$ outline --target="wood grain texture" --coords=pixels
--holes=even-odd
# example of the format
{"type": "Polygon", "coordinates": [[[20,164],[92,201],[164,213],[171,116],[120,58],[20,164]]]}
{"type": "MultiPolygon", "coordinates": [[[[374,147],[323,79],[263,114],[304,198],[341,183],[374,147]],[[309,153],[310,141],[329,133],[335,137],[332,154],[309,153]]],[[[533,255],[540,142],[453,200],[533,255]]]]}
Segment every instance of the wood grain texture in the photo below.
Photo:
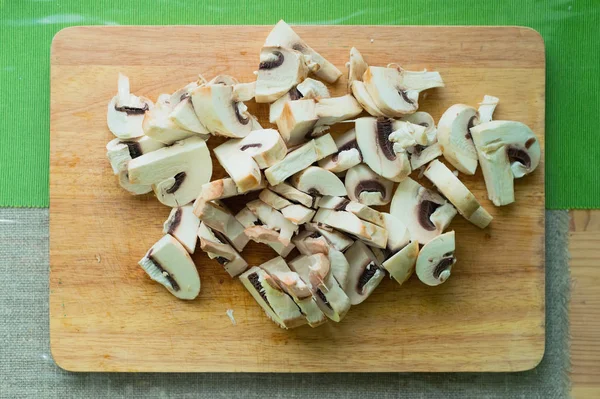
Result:
{"type": "Polygon", "coordinates": [[[572,391],[574,399],[595,399],[600,397],[600,292],[598,288],[600,284],[600,210],[573,210],[571,215],[570,242],[569,246],[571,258],[570,264],[572,283],[572,293],[570,305],[571,340],[571,357],[572,369],[571,373],[572,391]]]}
{"type": "MultiPolygon", "coordinates": [[[[226,72],[244,81],[252,80],[260,47],[271,27],[78,27],[61,31],[53,41],[51,61],[51,106],[50,317],[52,353],[56,362],[65,369],[83,371],[256,371],[265,372],[368,371],[513,371],[531,369],[541,360],[544,349],[544,163],[534,174],[516,182],[517,204],[497,209],[488,201],[481,172],[463,180],[496,219],[484,232],[457,216],[450,227],[457,231],[457,265],[450,280],[437,288],[426,287],[414,278],[401,287],[387,278],[366,302],[351,309],[343,323],[285,331],[272,324],[239,282],[231,279],[220,266],[200,252],[194,256],[202,281],[202,295],[193,302],[181,302],[148,278],[136,263],[161,235],[162,224],[170,211],[150,196],[132,197],[120,189],[105,157],[105,144],[112,138],[105,121],[106,105],[115,92],[118,71],[130,75],[134,93],[154,98],[183,86],[199,73],[207,77],[226,72]],[[233,326],[226,314],[232,308],[238,325],[233,326]]],[[[342,70],[351,46],[356,46],[373,66],[397,62],[407,69],[439,70],[447,87],[425,93],[419,105],[438,119],[446,108],[458,102],[476,105],[486,93],[502,99],[494,118],[522,121],[531,127],[544,145],[545,63],[543,41],[534,30],[514,27],[434,27],[302,26],[297,33],[342,70]]],[[[254,266],[276,255],[264,246],[250,244],[243,255],[254,266]]],[[[266,126],[268,106],[248,105],[266,126]]],[[[346,81],[344,77],[332,89],[334,95],[345,94],[346,81]]],[[[225,173],[214,161],[216,179],[225,173]]],[[[219,140],[211,139],[210,148],[219,140]]]]}

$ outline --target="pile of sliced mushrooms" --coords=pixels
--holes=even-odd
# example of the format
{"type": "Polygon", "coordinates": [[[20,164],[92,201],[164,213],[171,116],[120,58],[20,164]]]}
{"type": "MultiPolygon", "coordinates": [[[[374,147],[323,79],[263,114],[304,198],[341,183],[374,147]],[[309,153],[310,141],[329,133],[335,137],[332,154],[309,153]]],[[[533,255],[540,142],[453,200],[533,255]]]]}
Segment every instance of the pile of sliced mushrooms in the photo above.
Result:
{"type": "Polygon", "coordinates": [[[117,95],[108,103],[108,128],[117,137],[107,144],[107,154],[121,187],[133,194],[154,193],[160,202],[173,209],[164,225],[164,235],[138,263],[148,275],[179,299],[193,300],[200,294],[200,278],[191,256],[198,244],[208,257],[221,264],[230,276],[238,278],[271,319],[284,329],[305,325],[316,327],[327,321],[341,322],[351,306],[364,302],[387,274],[401,285],[415,272],[419,280],[432,287],[449,279],[455,259],[455,231],[445,231],[457,213],[483,230],[493,218],[461,181],[458,174],[473,175],[480,164],[490,200],[498,207],[515,202],[513,180],[535,171],[540,159],[540,145],[531,129],[520,122],[491,120],[498,98],[486,95],[478,108],[457,103],[444,112],[436,127],[431,114],[417,110],[421,91],[445,86],[439,72],[404,70],[396,64],[369,67],[357,49],[352,47],[348,64],[348,95],[331,98],[326,84],[334,84],[343,73],[301,39],[283,20],[272,29],[261,51],[255,82],[241,83],[231,76],[221,75],[207,82],[203,76],[172,94],[161,94],[155,102],[131,93],[128,78],[120,74],[117,95]],[[250,240],[269,246],[278,256],[260,265],[248,265],[242,252],[250,240]],[[269,122],[278,127],[264,129],[243,102],[253,101],[270,106],[269,122]],[[229,176],[212,182],[212,158],[207,143],[213,135],[229,138],[211,150],[229,176]],[[226,204],[227,199],[252,192],[241,211],[234,215],[226,204]],[[435,188],[430,190],[409,177],[413,171],[429,180],[435,188]],[[343,123],[354,128],[333,138],[330,126],[343,123]],[[388,214],[372,207],[390,205],[388,214]],[[286,260],[295,248],[299,256],[286,260]]]}

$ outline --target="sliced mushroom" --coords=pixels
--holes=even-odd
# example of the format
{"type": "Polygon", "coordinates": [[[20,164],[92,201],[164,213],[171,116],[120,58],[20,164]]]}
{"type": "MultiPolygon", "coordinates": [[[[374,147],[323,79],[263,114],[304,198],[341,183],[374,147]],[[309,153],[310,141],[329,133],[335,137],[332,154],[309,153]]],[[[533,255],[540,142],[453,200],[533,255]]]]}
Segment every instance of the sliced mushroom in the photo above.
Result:
{"type": "MultiPolygon", "coordinates": [[[[245,228],[244,232],[248,235],[248,228],[262,227],[266,229],[266,228],[254,214],[247,208],[243,208],[242,210],[235,215],[235,217],[245,228]]],[[[286,257],[296,246],[292,243],[286,246],[279,242],[279,233],[274,230],[270,229],[276,236],[276,242],[272,241],[265,243],[269,246],[278,254],[283,257],[286,257]]],[[[249,235],[252,235],[253,230],[249,235]]],[[[252,237],[248,237],[252,239],[252,237]]]]}
{"type": "Polygon", "coordinates": [[[298,231],[298,226],[286,219],[281,213],[260,200],[255,200],[247,203],[246,206],[252,213],[256,215],[261,222],[268,228],[279,231],[279,241],[285,246],[289,245],[293,234],[298,231]]]}
{"type": "Polygon", "coordinates": [[[272,30],[265,41],[265,46],[281,46],[293,49],[299,51],[305,55],[309,56],[312,62],[316,63],[318,66],[314,72],[317,77],[329,83],[333,83],[343,74],[335,66],[306,44],[285,21],[280,20],[272,30]]]}
{"type": "Polygon", "coordinates": [[[256,189],[262,184],[262,175],[259,167],[249,153],[242,151],[241,140],[229,140],[214,148],[214,153],[219,162],[234,181],[238,187],[240,191],[244,192],[256,189]]]}
{"type": "Polygon", "coordinates": [[[485,228],[491,221],[493,217],[482,217],[482,214],[489,215],[485,210],[479,210],[481,206],[473,194],[467,188],[444,164],[437,160],[433,160],[425,169],[424,174],[437,188],[456,208],[459,213],[468,220],[481,228],[485,228]]]}
{"type": "Polygon", "coordinates": [[[437,135],[444,157],[459,171],[468,175],[473,175],[477,168],[477,153],[471,135],[470,128],[479,124],[479,115],[476,109],[470,106],[462,104],[456,104],[447,109],[439,120],[437,135]]]}
{"type": "Polygon", "coordinates": [[[301,256],[289,262],[289,267],[298,274],[311,289],[314,299],[319,307],[327,317],[336,322],[340,322],[344,317],[351,306],[349,298],[332,275],[331,271],[323,276],[322,274],[316,282],[314,277],[325,269],[330,269],[328,258],[322,254],[317,254],[309,256],[301,256]],[[313,280],[317,284],[312,284],[310,280],[313,280]]]}
{"type": "Polygon", "coordinates": [[[351,85],[351,90],[353,95],[356,99],[363,109],[371,115],[377,117],[381,117],[385,116],[383,112],[378,108],[368,91],[363,81],[354,80],[351,85]]]}
{"type": "Polygon", "coordinates": [[[243,102],[252,100],[255,96],[256,86],[256,81],[246,83],[238,83],[233,85],[233,97],[234,101],[241,101],[243,102]]]}
{"type": "Polygon", "coordinates": [[[280,115],[276,122],[277,126],[282,137],[289,147],[300,144],[311,138],[312,132],[319,118],[316,112],[316,102],[312,99],[300,99],[286,102],[283,107],[280,115]]]}
{"type": "Polygon", "coordinates": [[[239,148],[241,152],[243,152],[252,157],[261,170],[269,167],[283,159],[288,151],[285,143],[278,132],[273,129],[263,129],[261,130],[254,130],[247,136],[239,142],[239,148]]]}
{"type": "Polygon", "coordinates": [[[167,234],[154,244],[142,259],[139,261],[139,265],[144,269],[151,279],[163,285],[172,294],[180,299],[191,300],[196,298],[200,292],[201,284],[198,273],[192,259],[184,247],[174,238],[167,234]]]}
{"type": "Polygon", "coordinates": [[[375,205],[386,205],[391,201],[393,186],[393,182],[384,178],[373,172],[367,165],[359,164],[349,169],[346,174],[345,181],[345,186],[348,197],[352,200],[368,206],[375,205]]]}
{"type": "Polygon", "coordinates": [[[385,227],[383,214],[367,206],[354,201],[351,201],[343,197],[333,196],[323,196],[319,202],[319,208],[323,208],[338,211],[346,211],[352,213],[362,219],[382,227],[385,227]]]}
{"type": "Polygon", "coordinates": [[[228,75],[222,74],[224,75],[218,75],[213,78],[213,79],[206,83],[207,86],[218,85],[234,86],[240,83],[239,82],[236,78],[235,78],[229,75],[228,75]]]}
{"type": "Polygon", "coordinates": [[[438,72],[415,72],[402,70],[401,68],[390,68],[369,66],[363,76],[363,81],[368,92],[376,105],[386,116],[391,117],[401,116],[413,113],[418,109],[419,92],[429,89],[444,86],[443,80],[438,72]]]}
{"type": "Polygon", "coordinates": [[[168,218],[163,225],[163,233],[171,235],[179,241],[186,249],[191,254],[193,254],[196,246],[197,238],[197,233],[200,223],[199,219],[193,212],[193,206],[190,204],[172,209],[168,218]]]}
{"type": "Polygon", "coordinates": [[[491,122],[493,113],[495,109],[499,102],[499,98],[489,95],[485,95],[482,102],[479,105],[478,114],[479,112],[479,119],[480,123],[484,123],[491,122]]]}
{"type": "Polygon", "coordinates": [[[364,110],[352,95],[349,94],[341,97],[321,98],[316,99],[316,114],[319,119],[316,124],[316,126],[332,125],[344,121],[348,120],[357,116],[364,110]]]}
{"type": "Polygon", "coordinates": [[[408,154],[404,151],[400,151],[389,138],[395,130],[396,123],[392,119],[384,118],[363,117],[356,120],[356,133],[358,145],[362,154],[364,162],[377,174],[389,180],[396,182],[400,182],[410,174],[411,168],[408,154]]]}
{"type": "Polygon", "coordinates": [[[434,192],[425,188],[415,181],[408,178],[399,184],[394,194],[390,210],[391,214],[402,222],[408,229],[410,233],[410,237],[412,241],[417,241],[421,244],[425,244],[441,234],[448,226],[456,214],[456,209],[441,196],[434,192]]]}
{"type": "Polygon", "coordinates": [[[307,194],[286,183],[281,183],[269,187],[269,189],[278,194],[284,197],[291,202],[301,204],[307,207],[315,208],[318,203],[318,198],[307,194]]]}
{"type": "Polygon", "coordinates": [[[330,245],[337,250],[343,252],[353,244],[355,241],[344,234],[334,229],[329,226],[319,223],[308,223],[304,225],[305,229],[314,233],[318,233],[325,238],[330,245]]]}
{"type": "Polygon", "coordinates": [[[293,273],[283,258],[277,257],[258,266],[267,272],[272,279],[278,284],[280,288],[290,296],[298,306],[301,312],[306,318],[310,327],[316,327],[328,321],[325,314],[321,311],[313,297],[310,288],[295,271],[293,273]]]}
{"type": "Polygon", "coordinates": [[[280,210],[291,205],[291,202],[268,189],[263,189],[259,195],[259,199],[264,202],[268,205],[277,210],[280,210]]]}
{"type": "Polygon", "coordinates": [[[387,253],[386,259],[391,254],[395,254],[409,244],[411,238],[409,229],[408,229],[403,221],[392,214],[386,213],[381,213],[384,220],[384,227],[388,232],[388,239],[386,247],[387,253]]]}
{"type": "Polygon", "coordinates": [[[435,143],[425,147],[417,145],[409,149],[411,166],[411,170],[416,170],[442,155],[442,148],[440,143],[435,143]]]}
{"type": "Polygon", "coordinates": [[[295,236],[292,240],[298,250],[300,254],[309,256],[310,255],[318,253],[328,254],[330,249],[330,244],[320,233],[307,230],[303,230],[295,236]]]}
{"type": "Polygon", "coordinates": [[[205,140],[209,138],[210,133],[206,127],[199,120],[196,113],[191,99],[188,95],[173,107],[169,115],[169,120],[182,129],[188,131],[201,135],[205,140]]]}
{"type": "Polygon", "coordinates": [[[200,247],[211,259],[215,259],[218,263],[222,265],[225,270],[231,277],[235,277],[244,272],[248,266],[247,262],[242,258],[238,251],[230,245],[225,237],[221,233],[212,231],[208,226],[202,222],[199,227],[197,233],[200,240],[200,247]]]}
{"type": "MultiPolygon", "coordinates": [[[[205,183],[202,187],[201,192],[195,202],[196,206],[202,206],[201,201],[207,201],[230,198],[236,196],[243,194],[231,178],[224,178],[205,183]]],[[[256,189],[258,189],[266,187],[266,180],[262,179],[262,185],[256,189]]]]}
{"type": "Polygon", "coordinates": [[[355,47],[351,47],[349,61],[346,65],[348,72],[348,91],[351,92],[352,88],[351,87],[354,81],[358,81],[362,82],[362,78],[368,66],[361,54],[355,47]]]}
{"type": "Polygon", "coordinates": [[[276,285],[265,271],[257,267],[253,267],[239,276],[241,282],[263,309],[270,319],[283,328],[292,328],[300,326],[307,323],[306,319],[300,312],[293,300],[276,285]]]}
{"type": "Polygon", "coordinates": [[[335,143],[337,147],[337,152],[319,161],[319,166],[325,169],[335,173],[343,172],[362,162],[362,155],[358,147],[355,129],[352,129],[335,139],[335,143]]]}
{"type": "Polygon", "coordinates": [[[109,102],[107,112],[107,124],[110,131],[117,137],[125,140],[140,137],[144,135],[142,125],[146,111],[152,110],[154,104],[147,98],[136,96],[130,93],[130,86],[128,77],[119,72],[118,85],[118,94],[109,102]]]}
{"type": "Polygon", "coordinates": [[[427,145],[431,145],[437,142],[437,130],[434,119],[428,112],[419,111],[412,114],[403,116],[399,119],[402,121],[409,122],[413,124],[422,126],[426,129],[424,132],[427,138],[427,145]]]}
{"type": "Polygon", "coordinates": [[[534,171],[540,163],[541,151],[540,145],[533,131],[523,123],[512,121],[491,121],[471,128],[485,181],[489,199],[497,206],[502,206],[514,202],[514,178],[520,178],[534,171]]]}
{"type": "Polygon", "coordinates": [[[315,214],[314,210],[303,206],[299,204],[292,204],[282,209],[281,212],[286,219],[297,225],[301,225],[305,223],[310,222],[315,214]]]}
{"type": "Polygon", "coordinates": [[[242,251],[248,242],[248,238],[244,233],[244,228],[241,224],[223,204],[212,201],[202,201],[200,206],[195,203],[194,214],[207,226],[223,235],[238,251],[242,251]]]}
{"type": "Polygon", "coordinates": [[[242,138],[248,135],[252,129],[252,125],[250,115],[247,111],[247,108],[243,102],[239,102],[234,99],[233,86],[218,84],[217,84],[196,87],[191,93],[192,103],[199,120],[211,133],[223,136],[237,138],[242,138]]]}
{"type": "Polygon", "coordinates": [[[322,82],[310,78],[309,77],[295,87],[291,89],[284,95],[270,105],[269,122],[275,124],[282,112],[284,106],[287,102],[302,99],[307,99],[326,98],[330,97],[328,89],[322,82]]]}
{"type": "Polygon", "coordinates": [[[275,101],[287,93],[291,89],[306,78],[309,71],[306,61],[302,53],[293,49],[280,46],[266,46],[261,49],[260,58],[260,62],[257,75],[255,97],[256,103],[269,103],[275,101]]]}
{"type": "Polygon", "coordinates": [[[108,143],[106,147],[107,151],[107,156],[111,164],[114,174],[119,176],[119,183],[124,189],[133,194],[145,194],[152,191],[152,185],[135,184],[130,183],[127,169],[129,161],[142,155],[157,150],[165,145],[146,136],[142,136],[137,138],[126,140],[116,138],[108,143]]]}
{"type": "Polygon", "coordinates": [[[325,195],[336,196],[346,196],[346,189],[343,182],[333,173],[322,168],[314,166],[309,166],[309,167],[291,177],[290,181],[293,186],[299,190],[313,196],[321,196],[325,195]]]}
{"type": "Polygon", "coordinates": [[[370,295],[383,279],[385,272],[380,268],[380,264],[370,249],[362,241],[357,241],[344,253],[349,264],[348,280],[344,290],[350,299],[351,305],[357,305],[363,302],[370,295]]]}
{"type": "Polygon", "coordinates": [[[413,241],[382,263],[382,267],[389,273],[391,277],[401,285],[409,279],[413,273],[419,252],[419,244],[417,241],[413,241]]]}
{"type": "Polygon", "coordinates": [[[204,140],[198,137],[190,137],[190,138],[177,142],[171,146],[158,149],[131,160],[128,165],[129,182],[133,184],[153,184],[154,192],[161,203],[171,207],[175,207],[188,204],[196,198],[200,192],[202,185],[210,181],[212,173],[212,163],[209,151],[204,140]]]}
{"type": "Polygon", "coordinates": [[[344,211],[337,211],[321,208],[317,212],[313,219],[316,222],[323,223],[329,226],[347,233],[351,234],[373,246],[380,248],[385,248],[387,244],[388,232],[384,229],[372,223],[362,220],[352,213],[344,211]]]}
{"type": "Polygon", "coordinates": [[[416,273],[419,279],[424,283],[430,286],[434,286],[444,283],[450,276],[452,266],[456,263],[456,259],[454,255],[455,247],[455,235],[454,231],[450,231],[435,238],[421,248],[416,261],[416,273]]]}
{"type": "MultiPolygon", "coordinates": [[[[142,125],[145,135],[155,140],[168,145],[180,140],[190,137],[195,136],[195,132],[182,128],[170,118],[174,109],[170,102],[162,102],[159,100],[152,109],[146,112],[142,125]]],[[[201,134],[198,136],[205,140],[208,136],[205,134],[201,134]]]]}
{"type": "Polygon", "coordinates": [[[315,162],[337,151],[335,143],[329,134],[312,140],[287,154],[284,159],[265,170],[265,175],[271,185],[275,186],[282,182],[292,175],[305,169],[315,162]]]}

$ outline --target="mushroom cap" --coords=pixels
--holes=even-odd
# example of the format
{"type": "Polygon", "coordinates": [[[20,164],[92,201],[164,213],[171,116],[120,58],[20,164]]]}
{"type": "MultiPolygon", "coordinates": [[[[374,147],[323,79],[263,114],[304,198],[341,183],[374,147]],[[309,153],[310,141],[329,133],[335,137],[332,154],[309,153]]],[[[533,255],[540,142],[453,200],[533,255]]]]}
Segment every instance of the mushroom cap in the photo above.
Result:
{"type": "Polygon", "coordinates": [[[351,85],[351,90],[353,95],[361,106],[367,112],[371,115],[376,117],[380,117],[385,116],[383,112],[379,109],[369,93],[363,81],[354,80],[351,85]]]}
{"type": "Polygon", "coordinates": [[[362,77],[368,67],[368,65],[365,61],[360,52],[354,47],[351,47],[349,61],[346,65],[348,69],[348,91],[351,92],[352,90],[352,85],[354,81],[362,81],[362,77]]]}
{"type": "Polygon", "coordinates": [[[399,184],[394,194],[390,210],[391,214],[402,222],[409,229],[411,241],[416,241],[421,244],[425,244],[441,234],[451,221],[456,214],[456,209],[438,194],[425,188],[415,181],[409,178],[399,184]]]}
{"type": "Polygon", "coordinates": [[[389,180],[396,182],[400,182],[410,174],[411,170],[409,158],[406,152],[397,152],[394,144],[389,138],[395,130],[395,121],[387,118],[380,118],[364,117],[356,120],[356,133],[358,145],[362,154],[364,162],[377,174],[389,180]]]}
{"type": "Polygon", "coordinates": [[[318,65],[318,68],[315,67],[314,74],[321,79],[329,83],[334,83],[342,75],[341,71],[305,43],[284,20],[280,20],[271,31],[265,41],[265,46],[281,46],[297,50],[308,56],[312,62],[318,65]]]}
{"type": "Polygon", "coordinates": [[[251,156],[258,165],[261,170],[269,167],[283,159],[287,152],[287,147],[285,143],[277,130],[271,129],[263,129],[261,130],[254,130],[247,135],[239,144],[240,151],[244,152],[248,155],[251,156]]]}
{"type": "Polygon", "coordinates": [[[204,140],[198,137],[190,137],[190,138],[177,142],[171,146],[158,149],[131,160],[128,165],[129,181],[134,184],[153,184],[155,193],[160,202],[168,206],[174,207],[187,204],[194,200],[200,192],[203,184],[209,182],[212,174],[212,164],[209,151],[204,140]]]}
{"type": "Polygon", "coordinates": [[[357,241],[344,253],[349,264],[348,280],[344,290],[350,299],[351,305],[357,305],[363,302],[374,290],[382,280],[385,274],[381,268],[379,262],[373,253],[362,241],[357,241]]]}
{"type": "Polygon", "coordinates": [[[305,79],[308,73],[308,66],[304,57],[300,52],[292,49],[280,46],[266,46],[261,49],[260,56],[260,62],[257,76],[255,92],[255,99],[257,103],[269,103],[274,101],[286,94],[292,88],[305,79]]]}
{"type": "Polygon", "coordinates": [[[435,286],[444,283],[450,276],[451,268],[457,262],[454,256],[455,246],[455,235],[454,231],[450,231],[435,238],[421,248],[416,261],[416,273],[419,279],[424,283],[431,286],[435,286]]]}
{"type": "Polygon", "coordinates": [[[192,103],[199,120],[211,133],[228,137],[238,138],[242,138],[248,135],[252,129],[251,119],[246,107],[243,102],[235,102],[233,94],[233,86],[218,84],[214,85],[206,85],[195,88],[191,93],[192,103]]]}
{"type": "Polygon", "coordinates": [[[348,197],[352,200],[368,206],[375,205],[385,205],[391,202],[393,186],[393,182],[384,178],[377,174],[366,165],[360,164],[349,169],[346,174],[345,181],[345,186],[348,197]]]}
{"type": "Polygon", "coordinates": [[[163,285],[172,294],[180,299],[191,300],[196,298],[200,291],[201,285],[198,273],[192,259],[184,247],[174,238],[167,234],[156,243],[152,247],[138,263],[144,269],[151,279],[163,285]]]}
{"type": "Polygon", "coordinates": [[[391,277],[401,285],[408,280],[414,271],[416,262],[419,252],[419,242],[413,241],[382,263],[383,268],[388,271],[391,277]]]}
{"type": "Polygon", "coordinates": [[[173,208],[163,226],[163,233],[171,235],[179,241],[186,249],[191,254],[193,254],[195,249],[198,236],[197,234],[200,223],[199,219],[193,212],[193,206],[191,204],[173,208]]]}
{"type": "Polygon", "coordinates": [[[455,104],[446,110],[440,119],[438,124],[437,133],[438,140],[442,147],[442,151],[445,158],[459,171],[468,175],[473,175],[477,168],[477,153],[470,132],[470,128],[479,124],[479,115],[476,109],[470,106],[462,104],[455,104]]]}
{"type": "Polygon", "coordinates": [[[290,181],[293,186],[299,190],[311,195],[316,196],[330,195],[335,196],[346,196],[346,189],[343,182],[333,173],[322,168],[314,166],[309,166],[309,167],[295,174],[290,181]]]}
{"type": "Polygon", "coordinates": [[[497,206],[505,205],[514,202],[514,192],[513,179],[521,177],[534,171],[539,164],[541,156],[541,147],[533,131],[527,126],[521,122],[496,120],[475,126],[471,130],[476,146],[490,200],[497,206]]]}
{"type": "Polygon", "coordinates": [[[119,73],[118,84],[118,94],[112,98],[108,105],[107,112],[107,124],[110,131],[117,137],[123,139],[132,139],[144,135],[142,125],[146,111],[152,109],[154,104],[148,99],[144,97],[139,97],[131,94],[129,80],[125,75],[119,73]]]}

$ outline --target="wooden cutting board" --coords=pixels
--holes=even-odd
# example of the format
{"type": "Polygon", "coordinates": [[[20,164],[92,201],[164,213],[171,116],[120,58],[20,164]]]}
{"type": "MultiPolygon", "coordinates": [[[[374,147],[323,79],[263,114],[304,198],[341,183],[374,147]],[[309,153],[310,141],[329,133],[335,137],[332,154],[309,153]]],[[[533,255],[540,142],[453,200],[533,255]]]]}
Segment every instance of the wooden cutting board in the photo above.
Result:
{"type": "MultiPolygon", "coordinates": [[[[532,368],[543,358],[544,346],[544,161],[535,173],[516,182],[516,204],[497,209],[489,203],[480,171],[473,177],[460,177],[495,218],[490,227],[483,231],[457,216],[450,227],[457,231],[457,262],[451,279],[439,287],[426,287],[415,277],[401,287],[387,278],[365,303],[352,308],[341,324],[331,322],[316,329],[305,327],[286,332],[270,322],[242,285],[227,275],[222,267],[199,251],[194,256],[202,281],[202,294],[193,302],[178,301],[159,285],[151,281],[136,263],[162,235],[162,224],[170,211],[150,195],[134,197],[121,190],[105,156],[105,145],[112,137],[106,126],[106,105],[115,93],[118,71],[130,76],[133,92],[154,99],[161,93],[170,93],[191,81],[200,73],[209,79],[217,74],[230,74],[243,81],[250,81],[258,63],[258,52],[271,27],[264,26],[169,27],[74,27],[59,32],[53,41],[51,58],[50,295],[51,348],[55,361],[65,369],[76,371],[243,371],[276,372],[359,371],[518,371],[532,368]],[[225,314],[232,308],[236,326],[225,314]]],[[[545,57],[543,39],[533,30],[516,27],[449,27],[301,26],[296,31],[318,51],[343,70],[351,47],[356,46],[371,65],[385,65],[393,61],[410,70],[439,70],[447,87],[423,93],[420,107],[438,119],[446,108],[458,102],[476,105],[486,93],[502,99],[494,118],[523,121],[534,130],[544,146],[545,57]]],[[[275,256],[267,247],[251,243],[243,255],[254,266],[275,256]]],[[[250,109],[267,125],[268,107],[250,104],[250,109]]],[[[345,77],[331,88],[334,95],[345,94],[345,77]]],[[[214,179],[224,176],[223,170],[215,163],[214,179]]],[[[220,140],[212,138],[208,144],[212,147],[220,140]]]]}

